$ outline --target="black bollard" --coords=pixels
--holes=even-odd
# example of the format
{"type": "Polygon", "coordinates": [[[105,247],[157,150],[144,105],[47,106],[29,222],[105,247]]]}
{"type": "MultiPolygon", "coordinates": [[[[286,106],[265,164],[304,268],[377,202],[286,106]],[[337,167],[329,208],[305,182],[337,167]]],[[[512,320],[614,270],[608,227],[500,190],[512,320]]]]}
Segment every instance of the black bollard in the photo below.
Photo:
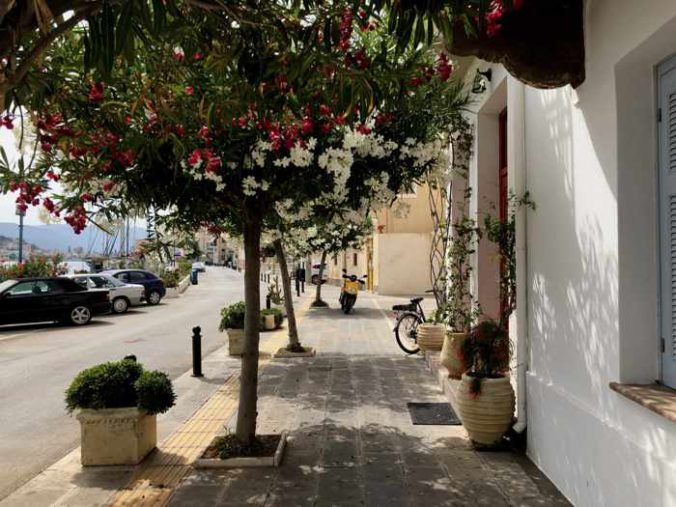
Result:
{"type": "Polygon", "coordinates": [[[271,309],[271,298],[269,294],[266,297],[266,309],[271,309]]]}
{"type": "Polygon", "coordinates": [[[193,377],[203,377],[201,360],[202,362],[201,351],[201,329],[199,325],[193,328],[192,344],[193,362],[193,377]]]}
{"type": "Polygon", "coordinates": [[[297,276],[295,281],[296,283],[296,288],[297,296],[300,297],[300,282],[297,276]]]}

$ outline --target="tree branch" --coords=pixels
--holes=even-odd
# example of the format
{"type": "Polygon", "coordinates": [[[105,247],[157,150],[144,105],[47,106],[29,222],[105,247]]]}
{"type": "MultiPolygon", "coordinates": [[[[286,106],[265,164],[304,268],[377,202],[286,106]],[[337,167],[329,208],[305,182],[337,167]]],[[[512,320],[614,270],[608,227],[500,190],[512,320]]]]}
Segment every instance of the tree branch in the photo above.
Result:
{"type": "Polygon", "coordinates": [[[75,13],[71,18],[55,28],[49,33],[40,39],[40,40],[23,60],[14,73],[7,81],[7,86],[12,87],[21,82],[36,59],[61,35],[73,28],[84,19],[95,12],[101,7],[100,4],[92,4],[75,13]]]}

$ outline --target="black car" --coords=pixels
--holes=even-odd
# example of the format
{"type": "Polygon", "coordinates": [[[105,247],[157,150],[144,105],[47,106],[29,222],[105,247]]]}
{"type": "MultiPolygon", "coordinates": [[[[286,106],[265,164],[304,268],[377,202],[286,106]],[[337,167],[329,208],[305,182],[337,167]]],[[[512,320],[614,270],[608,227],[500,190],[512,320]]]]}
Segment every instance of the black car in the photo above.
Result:
{"type": "Polygon", "coordinates": [[[29,279],[8,280],[0,283],[0,324],[53,321],[61,321],[70,323],[74,325],[83,325],[88,323],[94,315],[108,313],[111,309],[109,291],[105,290],[88,291],[69,278],[27,278],[29,279]]]}
{"type": "Polygon", "coordinates": [[[166,290],[163,281],[157,276],[151,272],[139,269],[119,269],[115,270],[109,270],[102,272],[113,276],[124,283],[144,285],[145,291],[145,301],[150,305],[157,305],[166,294],[166,290]]]}

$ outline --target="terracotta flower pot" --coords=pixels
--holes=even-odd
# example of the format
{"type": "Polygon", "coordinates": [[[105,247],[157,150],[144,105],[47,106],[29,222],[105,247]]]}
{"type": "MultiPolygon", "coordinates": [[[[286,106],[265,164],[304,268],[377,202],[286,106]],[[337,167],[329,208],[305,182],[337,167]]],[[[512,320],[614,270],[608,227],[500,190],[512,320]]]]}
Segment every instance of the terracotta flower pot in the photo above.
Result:
{"type": "Polygon", "coordinates": [[[461,359],[461,350],[467,335],[466,333],[447,332],[445,336],[440,356],[440,364],[447,368],[450,378],[460,379],[465,370],[464,365],[461,359]]]}
{"type": "Polygon", "coordinates": [[[444,324],[422,323],[417,328],[417,342],[421,351],[439,351],[442,349],[444,338],[446,331],[444,324]]]}
{"type": "Polygon", "coordinates": [[[492,445],[498,443],[509,428],[512,421],[515,407],[515,396],[509,377],[502,377],[493,379],[485,378],[481,380],[481,392],[477,395],[473,394],[470,389],[473,378],[463,373],[457,393],[457,401],[459,416],[471,439],[479,444],[492,445]]]}

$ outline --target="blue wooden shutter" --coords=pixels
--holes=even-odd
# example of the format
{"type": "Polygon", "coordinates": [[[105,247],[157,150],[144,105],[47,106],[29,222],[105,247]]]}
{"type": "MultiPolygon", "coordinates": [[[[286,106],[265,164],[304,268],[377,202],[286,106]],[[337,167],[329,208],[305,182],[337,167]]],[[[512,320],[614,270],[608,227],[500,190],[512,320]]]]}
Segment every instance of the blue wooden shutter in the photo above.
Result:
{"type": "Polygon", "coordinates": [[[658,84],[660,120],[659,125],[659,183],[660,217],[661,280],[661,337],[663,341],[662,362],[662,382],[672,387],[676,387],[676,57],[673,57],[658,68],[658,84]]]}

